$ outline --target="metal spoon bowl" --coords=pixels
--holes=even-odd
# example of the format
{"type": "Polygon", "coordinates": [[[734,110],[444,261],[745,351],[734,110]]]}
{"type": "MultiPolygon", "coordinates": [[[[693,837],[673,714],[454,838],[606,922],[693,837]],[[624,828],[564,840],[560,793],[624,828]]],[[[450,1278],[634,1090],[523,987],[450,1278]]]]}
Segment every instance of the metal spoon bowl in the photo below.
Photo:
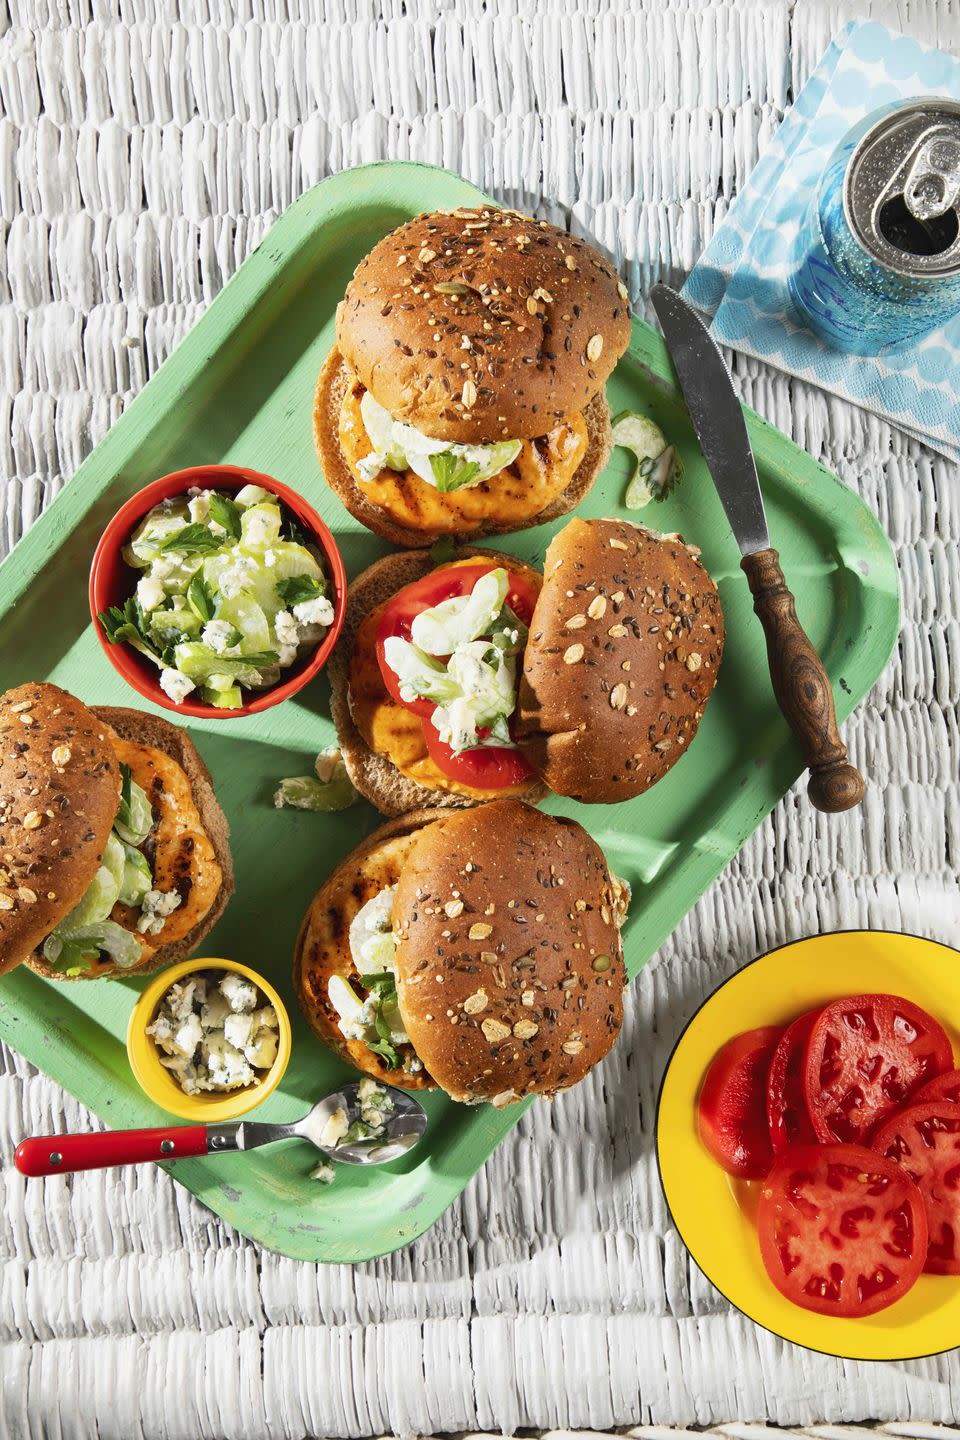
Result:
{"type": "Polygon", "coordinates": [[[208,1152],[247,1150],[282,1139],[297,1138],[306,1139],[333,1162],[357,1165],[380,1165],[398,1159],[417,1144],[427,1129],[428,1117],[420,1104],[410,1093],[382,1084],[393,1103],[393,1111],[384,1117],[384,1130],[379,1136],[342,1143],[326,1141],[324,1135],[339,1110],[345,1110],[348,1126],[362,1118],[358,1083],[349,1084],[320,1100],[297,1122],[278,1124],[242,1120],[208,1128],[208,1152]]]}

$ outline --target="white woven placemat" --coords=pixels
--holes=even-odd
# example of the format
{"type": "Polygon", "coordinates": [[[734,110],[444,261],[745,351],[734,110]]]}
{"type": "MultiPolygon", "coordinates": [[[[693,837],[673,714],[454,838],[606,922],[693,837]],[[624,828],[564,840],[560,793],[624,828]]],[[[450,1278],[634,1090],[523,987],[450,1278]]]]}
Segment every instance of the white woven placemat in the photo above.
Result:
{"type": "MultiPolygon", "coordinates": [[[[908,1365],[849,1365],[786,1347],[735,1314],[691,1266],[665,1215],[650,1142],[656,1083],[675,1036],[702,996],[758,951],[822,928],[883,925],[960,941],[957,694],[960,690],[960,480],[953,467],[844,405],[745,361],[736,366],[745,398],[858,489],[888,528],[903,579],[903,634],[894,663],[846,729],[854,753],[873,781],[863,811],[837,820],[816,816],[798,790],[784,801],[633,986],[624,1038],[607,1064],[576,1092],[530,1113],[433,1231],[403,1253],[356,1269],[312,1267],[256,1250],[159,1172],[130,1171],[23,1184],[9,1160],[24,1132],[89,1123],[77,1105],[11,1053],[0,1056],[0,1132],[5,1200],[0,1237],[0,1435],[243,1440],[538,1427],[708,1426],[755,1420],[796,1427],[894,1419],[896,1434],[931,1435],[957,1417],[960,1375],[955,1356],[908,1365]]],[[[501,198],[584,226],[618,257],[635,298],[656,278],[681,279],[838,23],[865,12],[960,48],[957,1],[858,6],[785,0],[446,0],[181,0],[76,0],[10,0],[0,19],[0,480],[5,550],[50,500],[284,207],[325,174],[365,160],[408,156],[451,166],[501,198]]],[[[765,1436],[741,1423],[724,1434],[765,1436]]]]}

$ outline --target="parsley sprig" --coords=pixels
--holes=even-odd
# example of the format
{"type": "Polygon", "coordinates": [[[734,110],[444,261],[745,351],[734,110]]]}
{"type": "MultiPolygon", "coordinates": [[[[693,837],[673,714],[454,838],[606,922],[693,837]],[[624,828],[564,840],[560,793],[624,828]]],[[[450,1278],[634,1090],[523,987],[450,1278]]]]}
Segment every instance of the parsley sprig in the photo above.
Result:
{"type": "Polygon", "coordinates": [[[295,575],[277,581],[275,588],[281,600],[289,608],[296,604],[304,603],[316,598],[325,593],[325,587],[316,577],[305,575],[295,575]]]}
{"type": "Polygon", "coordinates": [[[429,455],[430,465],[434,475],[437,490],[442,493],[449,493],[469,484],[480,471],[479,463],[456,456],[451,450],[429,455]]]}

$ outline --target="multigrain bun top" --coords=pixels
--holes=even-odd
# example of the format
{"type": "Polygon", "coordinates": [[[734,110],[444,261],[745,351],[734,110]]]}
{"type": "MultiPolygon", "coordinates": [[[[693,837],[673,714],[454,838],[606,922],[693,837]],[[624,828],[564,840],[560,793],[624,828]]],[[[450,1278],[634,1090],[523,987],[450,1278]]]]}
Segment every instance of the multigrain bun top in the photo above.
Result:
{"type": "Polygon", "coordinates": [[[554,792],[590,803],[610,803],[632,798],[658,781],[689,748],[715,684],[724,644],[724,621],[717,589],[694,549],[677,536],[666,536],[622,520],[573,518],[555,537],[546,551],[543,588],[533,618],[519,688],[515,737],[539,775],[554,792]]]}
{"type": "Polygon", "coordinates": [[[510,210],[485,208],[423,213],[385,236],[358,265],[337,313],[337,346],[364,385],[391,414],[434,438],[463,443],[485,443],[507,438],[530,439],[547,434],[564,416],[581,411],[605,383],[630,340],[630,323],[626,288],[609,262],[590,244],[558,228],[510,210]]]}
{"type": "Polygon", "coordinates": [[[85,893],[95,874],[119,807],[119,765],[109,740],[110,729],[76,698],[53,684],[30,683],[0,695],[0,975],[26,959],[85,893]]]}
{"type": "Polygon", "coordinates": [[[393,907],[400,1010],[412,1045],[432,1077],[456,1099],[509,1101],[530,1093],[553,1093],[578,1082],[611,1048],[621,1027],[625,978],[618,920],[618,894],[600,848],[577,822],[544,814],[518,800],[505,800],[454,813],[423,828],[406,856],[393,907]]]}

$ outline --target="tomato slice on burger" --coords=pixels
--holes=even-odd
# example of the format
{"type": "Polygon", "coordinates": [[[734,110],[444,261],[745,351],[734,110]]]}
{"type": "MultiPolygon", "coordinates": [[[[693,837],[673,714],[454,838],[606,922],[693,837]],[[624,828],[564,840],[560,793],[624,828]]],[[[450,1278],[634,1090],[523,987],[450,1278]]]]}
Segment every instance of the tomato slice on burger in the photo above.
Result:
{"type": "Polygon", "coordinates": [[[824,1007],[812,1028],[804,1057],[804,1087],[808,1111],[818,1140],[864,1141],[885,1118],[901,1107],[920,1086],[953,1066],[952,1048],[944,1028],[922,1008],[899,996],[866,994],[838,1000],[824,1007]]]}
{"type": "Polygon", "coordinates": [[[772,1282],[784,1297],[808,1310],[840,1317],[864,1317],[889,1307],[912,1287],[923,1267],[927,1253],[928,1231],[922,1195],[903,1167],[859,1145],[825,1144],[790,1147],[778,1159],[762,1187],[758,1211],[758,1225],[762,1260],[772,1282]]]}
{"type": "Polygon", "coordinates": [[[798,1017],[783,1033],[772,1055],[766,1086],[766,1111],[770,1138],[774,1154],[778,1155],[791,1144],[816,1142],[816,1137],[808,1111],[803,1082],[803,1061],[806,1044],[814,1023],[820,1012],[819,1008],[798,1017]]]}
{"type": "Polygon", "coordinates": [[[532,775],[532,769],[520,751],[500,746],[481,746],[455,754],[452,748],[442,740],[430,719],[424,719],[423,724],[424,736],[429,754],[441,770],[451,778],[476,789],[497,789],[520,785],[532,775]]]}
{"type": "Polygon", "coordinates": [[[952,1069],[944,1072],[922,1086],[911,1097],[911,1104],[917,1104],[928,1101],[947,1101],[960,1104],[960,1070],[952,1069]]]}
{"type": "MultiPolygon", "coordinates": [[[[485,789],[507,788],[521,784],[531,776],[532,770],[519,751],[500,746],[484,746],[456,754],[441,739],[429,720],[437,706],[429,699],[405,700],[401,694],[398,678],[386,662],[384,650],[386,640],[394,635],[410,641],[413,621],[418,614],[448,599],[469,594],[482,576],[502,566],[496,561],[479,560],[475,563],[442,566],[398,592],[385,607],[377,627],[376,650],[378,663],[387,692],[400,705],[421,717],[428,752],[444,774],[472,788],[485,789]]],[[[529,626],[539,593],[537,583],[527,576],[508,570],[509,582],[506,603],[524,624],[529,626]]]]}
{"type": "Polygon", "coordinates": [[[783,1032],[782,1027],[763,1027],[736,1036],[721,1048],[707,1071],[698,1099],[698,1121],[700,1137],[707,1150],[728,1173],[743,1178],[761,1178],[767,1174],[774,1159],[766,1118],[766,1081],[773,1052],[783,1032]]]}
{"type": "Polygon", "coordinates": [[[899,1166],[918,1185],[925,1205],[929,1234],[929,1246],[924,1268],[928,1273],[960,1275],[960,1105],[946,1100],[935,1100],[912,1104],[882,1124],[872,1142],[872,1149],[899,1166]]]}

